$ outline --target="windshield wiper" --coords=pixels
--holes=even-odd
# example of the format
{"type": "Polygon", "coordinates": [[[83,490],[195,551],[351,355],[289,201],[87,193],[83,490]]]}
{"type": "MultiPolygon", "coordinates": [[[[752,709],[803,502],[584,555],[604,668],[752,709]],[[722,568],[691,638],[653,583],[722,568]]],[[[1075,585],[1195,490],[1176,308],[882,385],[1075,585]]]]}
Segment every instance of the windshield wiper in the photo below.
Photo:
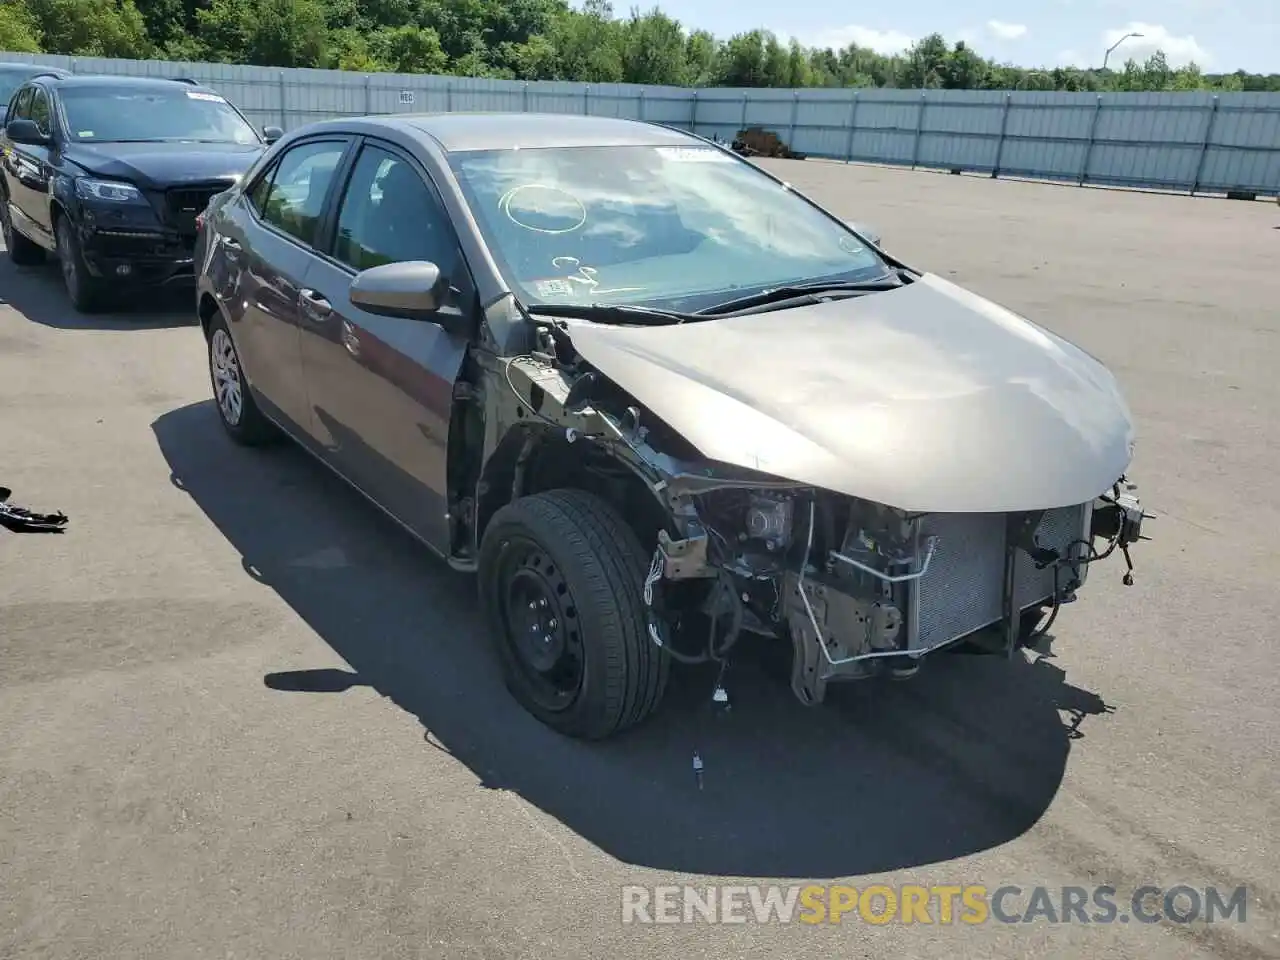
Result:
{"type": "Polygon", "coordinates": [[[847,294],[851,296],[866,293],[894,290],[905,285],[901,280],[883,277],[876,280],[856,282],[848,281],[793,284],[770,288],[757,293],[729,300],[697,311],[698,316],[724,315],[760,306],[780,304],[789,301],[812,303],[820,302],[824,294],[847,294]]]}
{"type": "Polygon", "coordinates": [[[612,323],[652,325],[666,325],[704,318],[695,314],[624,304],[583,303],[543,304],[526,305],[527,313],[542,315],[553,315],[604,323],[612,323]]]}

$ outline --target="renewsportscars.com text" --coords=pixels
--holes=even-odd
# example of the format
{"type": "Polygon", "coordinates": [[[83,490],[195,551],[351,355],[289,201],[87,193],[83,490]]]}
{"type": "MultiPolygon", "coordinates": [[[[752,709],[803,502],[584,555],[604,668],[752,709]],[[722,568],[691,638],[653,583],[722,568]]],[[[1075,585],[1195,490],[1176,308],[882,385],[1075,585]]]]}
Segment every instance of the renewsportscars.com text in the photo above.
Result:
{"type": "Polygon", "coordinates": [[[654,886],[630,886],[622,888],[622,922],[628,924],[685,924],[689,923],[832,924],[859,922],[875,925],[895,924],[976,925],[994,922],[1009,924],[1051,923],[1124,924],[1246,922],[1247,889],[1198,888],[1185,885],[1163,887],[1148,885],[1124,893],[1111,886],[1002,886],[991,888],[980,885],[897,886],[878,885],[710,886],[654,886]]]}

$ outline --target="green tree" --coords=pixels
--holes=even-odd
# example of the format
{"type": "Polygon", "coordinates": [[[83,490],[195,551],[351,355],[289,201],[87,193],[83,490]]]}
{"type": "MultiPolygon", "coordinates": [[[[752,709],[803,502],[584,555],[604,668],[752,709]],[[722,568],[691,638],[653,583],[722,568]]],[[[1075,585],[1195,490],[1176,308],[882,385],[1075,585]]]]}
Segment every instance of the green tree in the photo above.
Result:
{"type": "Polygon", "coordinates": [[[212,0],[208,8],[197,11],[199,34],[209,57],[215,61],[285,67],[319,67],[325,60],[328,31],[324,9],[317,0],[212,0]]]}
{"type": "Polygon", "coordinates": [[[95,57],[144,58],[151,54],[153,46],[148,37],[145,21],[133,0],[27,0],[26,6],[40,36],[45,51],[51,53],[95,57]]]}
{"type": "Polygon", "coordinates": [[[634,8],[622,31],[621,44],[624,82],[646,84],[688,85],[690,81],[690,64],[686,55],[684,33],[679,23],[655,9],[644,15],[634,8]]]}
{"type": "Polygon", "coordinates": [[[30,53],[41,53],[41,34],[34,18],[25,4],[14,0],[8,0],[0,4],[0,49],[13,52],[30,53]]]}
{"type": "Polygon", "coordinates": [[[1153,90],[1280,91],[1280,74],[1204,74],[1196,64],[1173,69],[1162,51],[1115,69],[998,65],[964,42],[949,45],[939,33],[924,37],[901,54],[887,55],[851,44],[841,49],[810,49],[762,30],[745,31],[721,41],[702,29],[690,31],[658,7],[618,17],[608,0],[586,0],[580,7],[567,0],[0,0],[0,46],[13,50],[103,56],[204,60],[276,66],[319,66],[366,72],[397,71],[540,80],[646,83],[689,86],[974,89],[1005,90],[1126,91],[1153,90]]]}

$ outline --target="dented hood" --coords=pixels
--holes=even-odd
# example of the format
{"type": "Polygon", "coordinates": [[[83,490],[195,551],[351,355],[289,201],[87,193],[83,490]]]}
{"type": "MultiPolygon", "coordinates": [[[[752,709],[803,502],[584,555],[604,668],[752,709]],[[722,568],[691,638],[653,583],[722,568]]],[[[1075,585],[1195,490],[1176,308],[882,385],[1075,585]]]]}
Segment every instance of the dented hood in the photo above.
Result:
{"type": "Polygon", "coordinates": [[[585,359],[681,434],[707,458],[916,512],[1000,512],[1046,509],[1083,503],[1108,490],[1128,467],[1133,449],[1130,412],[1112,374],[1091,355],[1021,317],[932,274],[900,289],[774,312],[660,327],[631,327],[569,321],[573,345],[585,359]]]}

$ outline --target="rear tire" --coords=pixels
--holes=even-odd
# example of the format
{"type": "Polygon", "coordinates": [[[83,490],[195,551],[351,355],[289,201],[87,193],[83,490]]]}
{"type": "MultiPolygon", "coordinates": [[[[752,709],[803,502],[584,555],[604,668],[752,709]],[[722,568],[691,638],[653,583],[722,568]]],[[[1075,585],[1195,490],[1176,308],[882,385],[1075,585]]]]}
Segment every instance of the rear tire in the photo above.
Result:
{"type": "Polygon", "coordinates": [[[19,266],[33,266],[43,263],[45,259],[45,251],[39,246],[13,228],[7,197],[0,196],[0,228],[10,261],[19,266]]]}
{"type": "Polygon", "coordinates": [[[106,300],[106,287],[102,280],[90,274],[84,259],[80,244],[70,220],[64,215],[58,217],[56,228],[57,251],[64,283],[73,306],[78,312],[87,314],[98,313],[104,308],[106,300]]]}
{"type": "Polygon", "coordinates": [[[210,321],[207,342],[207,351],[211,385],[220,422],[231,439],[238,444],[251,447],[267,445],[279,439],[279,430],[261,411],[247,388],[236,347],[226,323],[219,311],[210,321]]]}
{"type": "Polygon", "coordinates": [[[560,489],[521,498],[498,510],[485,531],[479,557],[479,590],[509,692],[531,715],[562,734],[584,740],[602,740],[643,722],[659,705],[669,676],[669,657],[649,639],[642,590],[647,558],[635,535],[620,514],[603,499],[576,489],[560,489]]]}

